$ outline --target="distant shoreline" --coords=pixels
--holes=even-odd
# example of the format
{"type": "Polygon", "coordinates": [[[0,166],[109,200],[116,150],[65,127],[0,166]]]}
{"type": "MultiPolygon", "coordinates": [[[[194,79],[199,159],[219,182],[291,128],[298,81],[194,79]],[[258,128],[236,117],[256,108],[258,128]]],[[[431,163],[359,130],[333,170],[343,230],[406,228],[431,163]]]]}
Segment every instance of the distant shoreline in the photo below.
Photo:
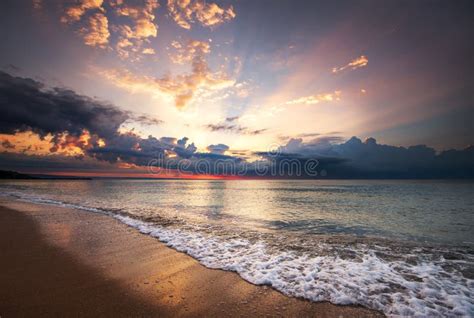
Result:
{"type": "Polygon", "coordinates": [[[0,170],[0,180],[128,180],[193,180],[214,181],[237,180],[247,181],[254,180],[270,181],[273,180],[308,181],[315,180],[313,181],[324,180],[372,180],[376,181],[389,180],[398,181],[409,180],[432,181],[455,181],[474,182],[474,179],[468,177],[464,178],[333,178],[329,177],[319,178],[266,178],[265,177],[259,178],[252,178],[248,177],[240,179],[235,179],[223,177],[221,178],[203,178],[181,177],[172,178],[168,177],[158,178],[160,177],[149,177],[107,176],[96,176],[92,177],[88,176],[62,176],[43,174],[27,174],[14,171],[0,170]]]}
{"type": "Polygon", "coordinates": [[[91,180],[93,179],[89,177],[67,176],[63,176],[43,175],[25,174],[14,171],[10,171],[0,170],[0,180],[4,179],[5,180],[91,180]]]}

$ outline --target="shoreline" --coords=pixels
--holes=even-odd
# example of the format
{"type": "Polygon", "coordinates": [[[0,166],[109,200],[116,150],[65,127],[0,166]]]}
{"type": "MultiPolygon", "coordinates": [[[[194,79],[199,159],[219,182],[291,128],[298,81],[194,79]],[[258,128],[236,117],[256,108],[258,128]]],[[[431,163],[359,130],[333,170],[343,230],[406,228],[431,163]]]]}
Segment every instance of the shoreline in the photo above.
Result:
{"type": "Polygon", "coordinates": [[[67,208],[20,202],[10,199],[0,199],[0,260],[0,285],[5,287],[0,290],[0,316],[56,316],[73,314],[83,316],[111,315],[118,316],[229,316],[273,316],[364,317],[383,317],[382,313],[359,306],[348,306],[334,305],[328,302],[314,302],[286,296],[270,287],[254,285],[242,279],[237,273],[207,268],[188,255],[174,250],[152,237],[145,235],[109,216],[67,208]]]}

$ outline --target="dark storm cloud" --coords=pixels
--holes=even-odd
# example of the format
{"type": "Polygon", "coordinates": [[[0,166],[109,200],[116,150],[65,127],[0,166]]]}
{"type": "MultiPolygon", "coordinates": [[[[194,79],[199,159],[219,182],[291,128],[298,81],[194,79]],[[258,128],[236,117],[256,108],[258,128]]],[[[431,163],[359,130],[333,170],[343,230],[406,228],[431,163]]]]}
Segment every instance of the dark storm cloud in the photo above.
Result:
{"type": "MultiPolygon", "coordinates": [[[[112,162],[123,161],[140,165],[146,164],[146,160],[167,149],[179,148],[183,154],[193,152],[193,144],[190,148],[182,147],[183,140],[173,145],[174,140],[170,141],[165,138],[161,141],[151,136],[144,139],[133,133],[119,133],[118,130],[123,123],[132,122],[148,125],[159,125],[161,121],[155,118],[123,111],[112,105],[78,94],[71,90],[62,88],[48,88],[40,82],[27,78],[16,77],[0,71],[0,133],[13,135],[18,132],[29,131],[36,133],[42,137],[51,134],[54,145],[50,150],[55,153],[61,145],[61,138],[66,137],[87,154],[97,159],[112,162]],[[77,138],[82,135],[87,130],[92,137],[91,144],[80,143],[77,138]],[[97,138],[101,138],[106,142],[106,147],[99,147],[97,138]]],[[[6,141],[1,144],[5,148],[11,148],[10,143],[6,141]]]]}
{"type": "Polygon", "coordinates": [[[13,73],[20,72],[22,69],[19,67],[13,64],[9,64],[3,67],[6,71],[11,71],[13,73]]]}
{"type": "Polygon", "coordinates": [[[28,78],[14,77],[0,70],[0,133],[11,134],[23,131],[32,131],[44,137],[48,134],[56,135],[64,133],[73,136],[79,136],[87,129],[91,135],[96,135],[102,138],[109,138],[115,135],[121,124],[129,118],[128,114],[109,104],[80,95],[71,90],[57,87],[49,89],[39,82],[28,78]]]}
{"type": "Polygon", "coordinates": [[[187,144],[188,138],[179,139],[168,137],[163,137],[159,139],[152,136],[146,138],[142,138],[132,133],[128,133],[116,136],[108,141],[108,144],[104,147],[98,147],[88,150],[88,154],[100,160],[104,160],[113,163],[121,161],[139,166],[147,166],[154,160],[158,159],[166,161],[170,153],[174,153],[180,158],[186,159],[192,157],[197,149],[193,143],[187,144]]]}
{"type": "Polygon", "coordinates": [[[369,138],[364,142],[355,136],[345,142],[340,143],[340,138],[325,137],[316,139],[305,143],[301,138],[293,139],[273,153],[256,153],[263,157],[278,160],[282,158],[299,160],[313,158],[319,161],[319,168],[327,173],[327,177],[331,178],[474,178],[474,147],[470,146],[462,150],[448,150],[437,154],[434,149],[423,145],[400,147],[378,144],[374,138],[369,138]]]}
{"type": "Polygon", "coordinates": [[[274,152],[254,152],[262,159],[255,162],[249,162],[239,156],[223,154],[228,150],[227,146],[222,144],[208,146],[209,153],[196,152],[193,144],[187,146],[186,139],[179,143],[171,138],[157,139],[151,136],[146,139],[134,139],[134,141],[116,148],[109,147],[96,149],[94,156],[102,160],[113,162],[118,158],[122,161],[142,165],[147,165],[157,158],[162,159],[154,162],[157,166],[172,169],[182,169],[183,159],[185,164],[181,172],[200,174],[216,174],[239,175],[251,177],[287,178],[310,178],[317,177],[322,175],[327,178],[474,178],[474,147],[470,147],[463,150],[449,150],[437,154],[434,149],[423,145],[407,147],[398,147],[378,144],[372,137],[363,142],[355,137],[345,142],[339,143],[340,138],[320,138],[306,143],[299,139],[292,139],[284,146],[274,152]],[[166,151],[172,151],[179,156],[171,159],[166,156],[166,151]],[[133,150],[133,142],[140,145],[139,150],[133,150]]]}

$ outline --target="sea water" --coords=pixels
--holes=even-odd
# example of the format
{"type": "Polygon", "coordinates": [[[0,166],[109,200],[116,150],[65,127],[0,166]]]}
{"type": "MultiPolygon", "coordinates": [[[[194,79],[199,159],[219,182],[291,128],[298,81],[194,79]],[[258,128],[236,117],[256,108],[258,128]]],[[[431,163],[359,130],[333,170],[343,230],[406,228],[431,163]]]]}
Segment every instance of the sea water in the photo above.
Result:
{"type": "Polygon", "coordinates": [[[302,297],[314,301],[329,301],[336,304],[360,304],[383,312],[388,315],[433,316],[474,316],[474,183],[461,181],[351,180],[316,180],[308,181],[278,180],[221,180],[217,181],[195,180],[36,180],[0,181],[1,195],[31,202],[66,206],[96,213],[105,213],[192,256],[208,267],[234,271],[251,283],[268,285],[290,296],[302,297]]]}

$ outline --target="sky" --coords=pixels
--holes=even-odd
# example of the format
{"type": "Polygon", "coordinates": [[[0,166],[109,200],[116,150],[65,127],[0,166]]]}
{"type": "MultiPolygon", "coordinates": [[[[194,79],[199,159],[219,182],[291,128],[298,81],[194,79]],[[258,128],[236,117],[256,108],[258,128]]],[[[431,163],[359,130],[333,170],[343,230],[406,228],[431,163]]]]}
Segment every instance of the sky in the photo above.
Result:
{"type": "MultiPolygon", "coordinates": [[[[149,175],[150,162],[159,157],[168,162],[177,158],[192,162],[189,173],[196,175],[220,175],[219,168],[196,174],[196,161],[225,159],[247,167],[244,176],[256,176],[255,163],[274,164],[284,157],[306,162],[310,159],[319,161],[319,172],[331,176],[425,177],[452,176],[455,165],[464,167],[458,174],[471,175],[472,171],[474,100],[474,5],[472,1],[327,1],[241,0],[219,1],[189,0],[7,0],[0,3],[0,73],[0,153],[0,163],[3,167],[27,172],[86,175],[149,175]]],[[[176,163],[171,163],[164,176],[175,176],[176,163]]]]}

